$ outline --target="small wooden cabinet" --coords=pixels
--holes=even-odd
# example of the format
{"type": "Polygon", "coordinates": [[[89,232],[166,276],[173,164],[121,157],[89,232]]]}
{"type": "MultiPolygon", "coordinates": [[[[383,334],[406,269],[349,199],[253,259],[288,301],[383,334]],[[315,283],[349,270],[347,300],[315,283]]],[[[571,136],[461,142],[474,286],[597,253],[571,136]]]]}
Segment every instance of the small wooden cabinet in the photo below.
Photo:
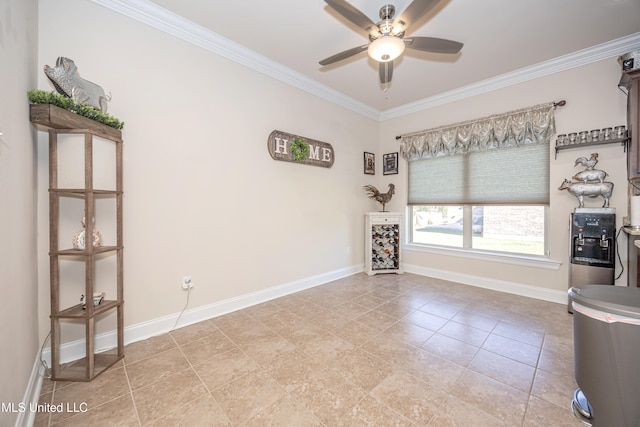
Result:
{"type": "Polygon", "coordinates": [[[123,143],[121,131],[50,105],[31,105],[31,121],[39,128],[46,128],[49,136],[49,237],[51,320],[51,380],[90,381],[124,357],[123,322],[123,271],[122,200],[123,194],[122,151],[123,143]],[[71,188],[58,186],[62,173],[58,150],[60,142],[70,138],[71,150],[79,154],[79,169],[83,169],[83,184],[71,188]],[[115,182],[110,185],[111,189],[94,188],[94,166],[105,167],[101,162],[94,163],[94,138],[102,139],[106,146],[113,145],[115,164],[111,165],[115,182]],[[65,329],[77,331],[79,327],[84,329],[85,350],[82,358],[63,365],[60,360],[61,334],[65,329]],[[61,217],[61,206],[65,202],[77,207],[78,220],[84,215],[85,249],[74,248],[72,236],[61,233],[61,222],[69,223],[70,219],[61,217]],[[110,219],[115,229],[112,235],[105,237],[105,244],[93,246],[92,239],[96,217],[96,203],[99,199],[101,203],[111,204],[107,210],[115,213],[115,218],[110,219]],[[95,348],[96,325],[115,311],[115,316],[110,317],[116,323],[117,347],[109,351],[101,352],[95,348]],[[93,296],[96,291],[96,271],[101,263],[109,263],[115,270],[108,274],[115,283],[101,284],[107,292],[105,299],[94,305],[93,296]],[[71,288],[83,292],[85,304],[80,301],[80,294],[69,295],[71,288]],[[74,269],[78,271],[84,270],[84,274],[69,274],[74,269]]]}
{"type": "MultiPolygon", "coordinates": [[[[619,88],[627,94],[627,126],[629,138],[627,156],[628,192],[629,196],[640,194],[640,69],[623,71],[621,79],[619,83],[619,88]]],[[[628,267],[627,271],[628,279],[628,286],[634,287],[640,287],[640,231],[634,229],[630,227],[624,227],[625,232],[627,232],[629,241],[628,248],[628,267]]],[[[631,216],[630,207],[627,215],[631,216]]]]}
{"type": "Polygon", "coordinates": [[[365,214],[365,273],[371,275],[379,273],[395,273],[402,274],[401,259],[401,236],[400,234],[402,215],[401,213],[384,212],[374,212],[365,214]]]}
{"type": "Polygon", "coordinates": [[[627,93],[627,126],[629,139],[627,152],[628,160],[628,179],[635,182],[640,179],[640,85],[640,69],[636,69],[623,72],[619,85],[620,89],[627,93]]]}

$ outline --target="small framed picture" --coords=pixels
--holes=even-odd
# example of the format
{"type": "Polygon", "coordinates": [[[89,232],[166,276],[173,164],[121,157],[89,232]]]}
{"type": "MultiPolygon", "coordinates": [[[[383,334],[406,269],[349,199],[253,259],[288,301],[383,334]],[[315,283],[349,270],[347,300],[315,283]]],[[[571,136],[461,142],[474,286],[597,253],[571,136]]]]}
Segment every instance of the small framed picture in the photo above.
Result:
{"type": "Polygon", "coordinates": [[[364,174],[375,175],[375,155],[372,153],[364,152],[364,174]]]}
{"type": "Polygon", "coordinates": [[[383,154],[383,175],[387,175],[398,174],[398,152],[393,153],[383,154]]]}

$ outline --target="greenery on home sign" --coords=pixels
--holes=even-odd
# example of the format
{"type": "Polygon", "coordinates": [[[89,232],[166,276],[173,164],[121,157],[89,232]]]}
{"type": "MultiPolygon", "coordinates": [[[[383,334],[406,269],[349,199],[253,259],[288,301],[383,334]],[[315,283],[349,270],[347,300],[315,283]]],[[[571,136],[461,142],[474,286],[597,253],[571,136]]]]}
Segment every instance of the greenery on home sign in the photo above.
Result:
{"type": "Polygon", "coordinates": [[[303,161],[308,157],[309,153],[309,144],[304,140],[300,138],[294,138],[291,144],[291,151],[293,158],[297,161],[303,161]]]}

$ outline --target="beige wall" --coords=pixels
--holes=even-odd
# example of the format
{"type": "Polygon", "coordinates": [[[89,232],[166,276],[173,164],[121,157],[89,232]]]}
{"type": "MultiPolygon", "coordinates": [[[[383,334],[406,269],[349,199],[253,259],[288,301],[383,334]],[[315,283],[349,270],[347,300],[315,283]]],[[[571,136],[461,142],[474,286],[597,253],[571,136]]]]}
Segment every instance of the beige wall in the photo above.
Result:
{"type": "MultiPolygon", "coordinates": [[[[36,81],[37,27],[37,0],[0,0],[0,61],[2,69],[0,81],[0,171],[0,292],[0,340],[2,348],[0,352],[0,403],[18,405],[23,399],[39,348],[37,319],[36,232],[36,161],[35,134],[29,121],[26,92],[34,86],[36,81]]],[[[13,425],[19,414],[0,410],[0,425],[6,426],[13,425]]]]}
{"type": "MultiPolygon", "coordinates": [[[[616,87],[622,71],[615,57],[598,62],[444,105],[402,117],[382,122],[380,136],[380,152],[398,151],[399,145],[394,136],[486,116],[551,101],[567,100],[567,105],[556,110],[556,129],[559,134],[626,124],[626,96],[616,87]]],[[[405,251],[405,262],[415,268],[440,274],[444,277],[453,277],[457,274],[473,276],[475,281],[480,282],[487,280],[503,281],[508,284],[519,284],[565,292],[568,285],[568,227],[569,215],[577,205],[577,200],[567,192],[557,190],[564,178],[570,179],[579,169],[574,166],[575,158],[599,152],[598,168],[609,172],[609,179],[615,186],[610,205],[616,208],[618,229],[622,224],[622,218],[627,215],[626,156],[621,145],[601,146],[582,148],[560,152],[555,160],[552,140],[550,174],[550,220],[549,241],[550,259],[562,263],[558,270],[473,259],[469,257],[445,256],[431,252],[427,253],[409,249],[405,251]]],[[[405,210],[406,201],[407,165],[403,159],[400,165],[400,174],[392,179],[397,186],[397,197],[390,203],[393,210],[405,210]]],[[[619,246],[622,261],[626,259],[626,234],[620,233],[619,246]]],[[[586,206],[602,207],[602,199],[585,201],[586,206]]],[[[615,284],[626,285],[626,273],[615,284]]],[[[616,265],[616,274],[620,273],[620,266],[616,265]]]]}
{"type": "MultiPolygon", "coordinates": [[[[404,211],[406,200],[406,164],[401,160],[399,175],[382,177],[379,163],[376,177],[362,175],[362,151],[384,154],[398,150],[395,135],[502,112],[550,100],[566,99],[569,104],[556,112],[557,133],[624,124],[626,98],[616,87],[621,69],[614,58],[381,123],[377,123],[84,0],[2,0],[0,10],[0,55],[5,79],[0,79],[0,231],[0,283],[4,296],[1,303],[0,339],[12,347],[0,355],[0,402],[21,402],[40,344],[49,331],[47,135],[35,132],[29,122],[24,93],[33,88],[52,90],[41,70],[61,55],[75,59],[83,76],[104,86],[113,96],[109,112],[125,121],[125,323],[132,326],[177,313],[184,306],[185,294],[179,287],[182,275],[191,275],[195,283],[189,307],[201,307],[331,272],[356,268],[363,263],[362,213],[379,208],[362,195],[361,185],[373,183],[385,189],[388,182],[394,182],[398,189],[390,209],[404,211]],[[325,169],[273,161],[267,153],[266,138],[274,128],[331,143],[337,155],[333,169],[325,169]]],[[[575,172],[573,160],[594,150],[582,149],[560,153],[551,163],[550,258],[562,264],[557,271],[406,250],[405,262],[417,269],[452,274],[462,269],[470,276],[562,292],[567,287],[567,218],[577,201],[556,187],[575,172]]],[[[601,168],[609,172],[616,186],[611,204],[618,209],[618,227],[626,213],[626,197],[624,153],[620,146],[597,147],[601,168]]],[[[17,414],[0,413],[0,424],[13,425],[17,414]]],[[[82,286],[70,283],[68,298],[75,300],[82,286]]],[[[98,217],[97,228],[108,231],[113,225],[98,217]]],[[[78,227],[80,212],[73,212],[67,221],[78,227]]],[[[624,261],[626,237],[622,234],[619,247],[624,261]]]]}
{"type": "MultiPolygon", "coordinates": [[[[40,4],[39,43],[38,70],[46,64],[52,65],[60,55],[74,59],[84,77],[101,85],[114,96],[108,112],[124,121],[124,179],[125,323],[127,327],[180,312],[187,298],[180,286],[183,275],[191,275],[195,286],[190,296],[189,309],[208,305],[334,271],[356,267],[363,263],[363,213],[377,207],[364,196],[360,188],[373,180],[363,173],[363,151],[377,152],[378,123],[154,29],[84,0],[41,0],[40,4]],[[331,143],[335,151],[335,163],[331,169],[274,161],[267,151],[267,137],[275,129],[331,143]],[[72,11],[74,25],[60,26],[69,20],[72,11]]],[[[39,253],[47,254],[47,202],[46,133],[39,134],[39,253]]],[[[48,332],[48,261],[44,255],[39,262],[40,335],[48,332]]],[[[69,284],[67,297],[76,300],[82,292],[81,283],[69,284]]],[[[79,230],[82,207],[71,215],[72,226],[79,230]]],[[[39,73],[38,89],[52,90],[43,73],[39,73]]],[[[110,227],[99,216],[95,228],[110,227]]]]}
{"type": "MultiPolygon", "coordinates": [[[[125,121],[125,325],[136,325],[180,312],[186,297],[179,285],[183,275],[192,275],[195,284],[189,307],[203,307],[330,272],[362,265],[362,213],[379,207],[362,197],[361,186],[370,182],[384,188],[393,181],[398,188],[390,209],[406,211],[406,165],[402,160],[399,175],[370,177],[362,174],[362,151],[371,151],[379,155],[398,150],[396,135],[560,99],[569,103],[556,112],[558,133],[618,125],[625,122],[625,97],[616,87],[621,69],[614,58],[398,118],[375,122],[92,3],[76,0],[40,1],[40,30],[38,67],[53,63],[59,54],[75,59],[83,76],[98,83],[113,95],[109,112],[125,121]],[[337,160],[331,170],[272,161],[267,152],[266,138],[275,129],[333,143],[337,160]],[[79,17],[73,27],[57,25],[69,16],[69,10],[79,17]]],[[[567,218],[577,201],[567,193],[556,190],[563,178],[573,176],[575,157],[591,154],[591,149],[562,152],[551,164],[550,258],[561,266],[549,269],[426,253],[407,248],[404,261],[416,271],[459,274],[463,262],[466,276],[564,293],[567,286],[567,218]]],[[[611,204],[626,213],[624,153],[620,146],[598,147],[600,165],[617,185],[611,204]]],[[[46,135],[39,135],[39,171],[40,253],[46,253],[46,135]]],[[[40,258],[39,300],[43,309],[48,303],[48,262],[40,258]]],[[[48,310],[40,310],[40,335],[46,335],[48,310]]],[[[37,87],[48,90],[52,88],[41,73],[37,87]]],[[[73,300],[83,291],[78,283],[68,296],[73,300]]],[[[70,215],[72,223],[79,224],[81,212],[70,215]]],[[[109,223],[97,221],[97,228],[109,229],[109,223]]]]}

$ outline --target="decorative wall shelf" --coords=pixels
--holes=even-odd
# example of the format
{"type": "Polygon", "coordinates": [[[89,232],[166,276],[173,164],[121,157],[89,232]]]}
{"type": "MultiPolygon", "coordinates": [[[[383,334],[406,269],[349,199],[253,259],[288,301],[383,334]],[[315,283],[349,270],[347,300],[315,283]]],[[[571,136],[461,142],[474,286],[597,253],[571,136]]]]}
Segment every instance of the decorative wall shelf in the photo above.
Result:
{"type": "Polygon", "coordinates": [[[96,135],[105,137],[109,139],[114,138],[121,139],[122,135],[122,131],[118,129],[108,126],[51,104],[30,104],[30,120],[39,130],[58,129],[90,129],[96,135]]]}
{"type": "Polygon", "coordinates": [[[591,146],[607,145],[612,144],[621,144],[626,153],[627,144],[630,138],[627,136],[624,137],[601,141],[593,141],[581,143],[570,144],[555,146],[555,159],[559,151],[571,149],[583,148],[591,146]]]}

